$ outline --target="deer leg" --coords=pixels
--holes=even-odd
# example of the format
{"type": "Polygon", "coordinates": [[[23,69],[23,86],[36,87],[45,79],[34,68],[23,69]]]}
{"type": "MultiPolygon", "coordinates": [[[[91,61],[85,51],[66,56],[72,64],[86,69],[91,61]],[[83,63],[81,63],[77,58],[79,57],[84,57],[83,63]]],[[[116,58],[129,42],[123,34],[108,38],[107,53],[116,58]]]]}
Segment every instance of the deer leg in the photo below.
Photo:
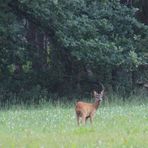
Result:
{"type": "Polygon", "coordinates": [[[92,113],[90,116],[90,122],[92,125],[94,116],[92,113]]]}
{"type": "Polygon", "coordinates": [[[85,125],[86,119],[86,117],[84,116],[82,116],[82,124],[85,125]]]}
{"type": "Polygon", "coordinates": [[[91,118],[89,116],[85,118],[87,119],[85,120],[87,123],[88,118],[91,118]]]}
{"type": "Polygon", "coordinates": [[[92,125],[93,119],[90,115],[90,122],[92,125]]]}
{"type": "Polygon", "coordinates": [[[80,118],[81,117],[77,116],[77,121],[78,127],[80,124],[80,118]]]}

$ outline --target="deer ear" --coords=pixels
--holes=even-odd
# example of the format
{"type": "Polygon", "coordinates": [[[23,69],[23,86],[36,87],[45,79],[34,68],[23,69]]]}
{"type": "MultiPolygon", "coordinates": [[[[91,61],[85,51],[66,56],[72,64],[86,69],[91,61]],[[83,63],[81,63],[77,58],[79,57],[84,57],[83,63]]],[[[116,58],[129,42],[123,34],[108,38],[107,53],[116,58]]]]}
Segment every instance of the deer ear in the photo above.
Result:
{"type": "Polygon", "coordinates": [[[93,91],[94,96],[96,96],[98,93],[95,91],[93,91]]]}
{"type": "Polygon", "coordinates": [[[104,94],[104,90],[102,90],[100,94],[103,96],[104,94]]]}

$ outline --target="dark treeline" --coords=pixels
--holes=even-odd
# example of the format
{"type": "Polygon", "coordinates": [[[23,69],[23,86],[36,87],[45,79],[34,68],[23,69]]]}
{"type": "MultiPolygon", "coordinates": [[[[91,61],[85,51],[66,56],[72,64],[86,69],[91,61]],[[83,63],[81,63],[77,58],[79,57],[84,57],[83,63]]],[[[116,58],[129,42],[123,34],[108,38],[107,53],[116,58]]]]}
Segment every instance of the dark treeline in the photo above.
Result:
{"type": "Polygon", "coordinates": [[[148,77],[148,7],[148,0],[68,0],[1,0],[0,3],[0,102],[33,101],[37,102],[41,99],[49,99],[49,97],[54,99],[65,96],[69,99],[74,96],[89,96],[92,89],[100,89],[100,85],[99,82],[103,83],[107,92],[111,92],[118,93],[123,96],[134,93],[137,85],[141,85],[146,84],[148,77]]]}

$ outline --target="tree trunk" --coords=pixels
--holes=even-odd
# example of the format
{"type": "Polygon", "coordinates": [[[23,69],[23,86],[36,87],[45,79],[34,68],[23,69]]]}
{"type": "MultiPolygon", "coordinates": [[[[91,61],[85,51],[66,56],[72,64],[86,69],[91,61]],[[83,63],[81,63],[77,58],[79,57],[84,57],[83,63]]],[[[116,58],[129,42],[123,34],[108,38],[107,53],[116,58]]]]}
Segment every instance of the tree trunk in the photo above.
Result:
{"type": "Polygon", "coordinates": [[[148,0],[142,0],[142,10],[143,14],[148,21],[148,0]]]}

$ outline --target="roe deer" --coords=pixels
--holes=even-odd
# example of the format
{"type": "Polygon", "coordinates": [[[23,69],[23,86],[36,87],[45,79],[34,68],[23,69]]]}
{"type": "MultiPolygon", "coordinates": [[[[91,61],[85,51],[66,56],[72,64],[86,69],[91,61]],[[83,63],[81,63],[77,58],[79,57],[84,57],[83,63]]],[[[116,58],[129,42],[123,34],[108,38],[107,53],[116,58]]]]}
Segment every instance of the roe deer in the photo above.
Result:
{"type": "Polygon", "coordinates": [[[93,119],[97,109],[98,109],[99,106],[101,101],[102,101],[102,99],[104,92],[104,86],[102,85],[103,90],[99,93],[98,93],[95,91],[93,91],[94,99],[95,97],[95,102],[93,103],[88,103],[80,101],[77,102],[75,108],[77,120],[78,125],[80,124],[80,120],[82,120],[82,123],[85,125],[87,119],[90,118],[90,121],[92,124],[93,120],[93,119]]]}

